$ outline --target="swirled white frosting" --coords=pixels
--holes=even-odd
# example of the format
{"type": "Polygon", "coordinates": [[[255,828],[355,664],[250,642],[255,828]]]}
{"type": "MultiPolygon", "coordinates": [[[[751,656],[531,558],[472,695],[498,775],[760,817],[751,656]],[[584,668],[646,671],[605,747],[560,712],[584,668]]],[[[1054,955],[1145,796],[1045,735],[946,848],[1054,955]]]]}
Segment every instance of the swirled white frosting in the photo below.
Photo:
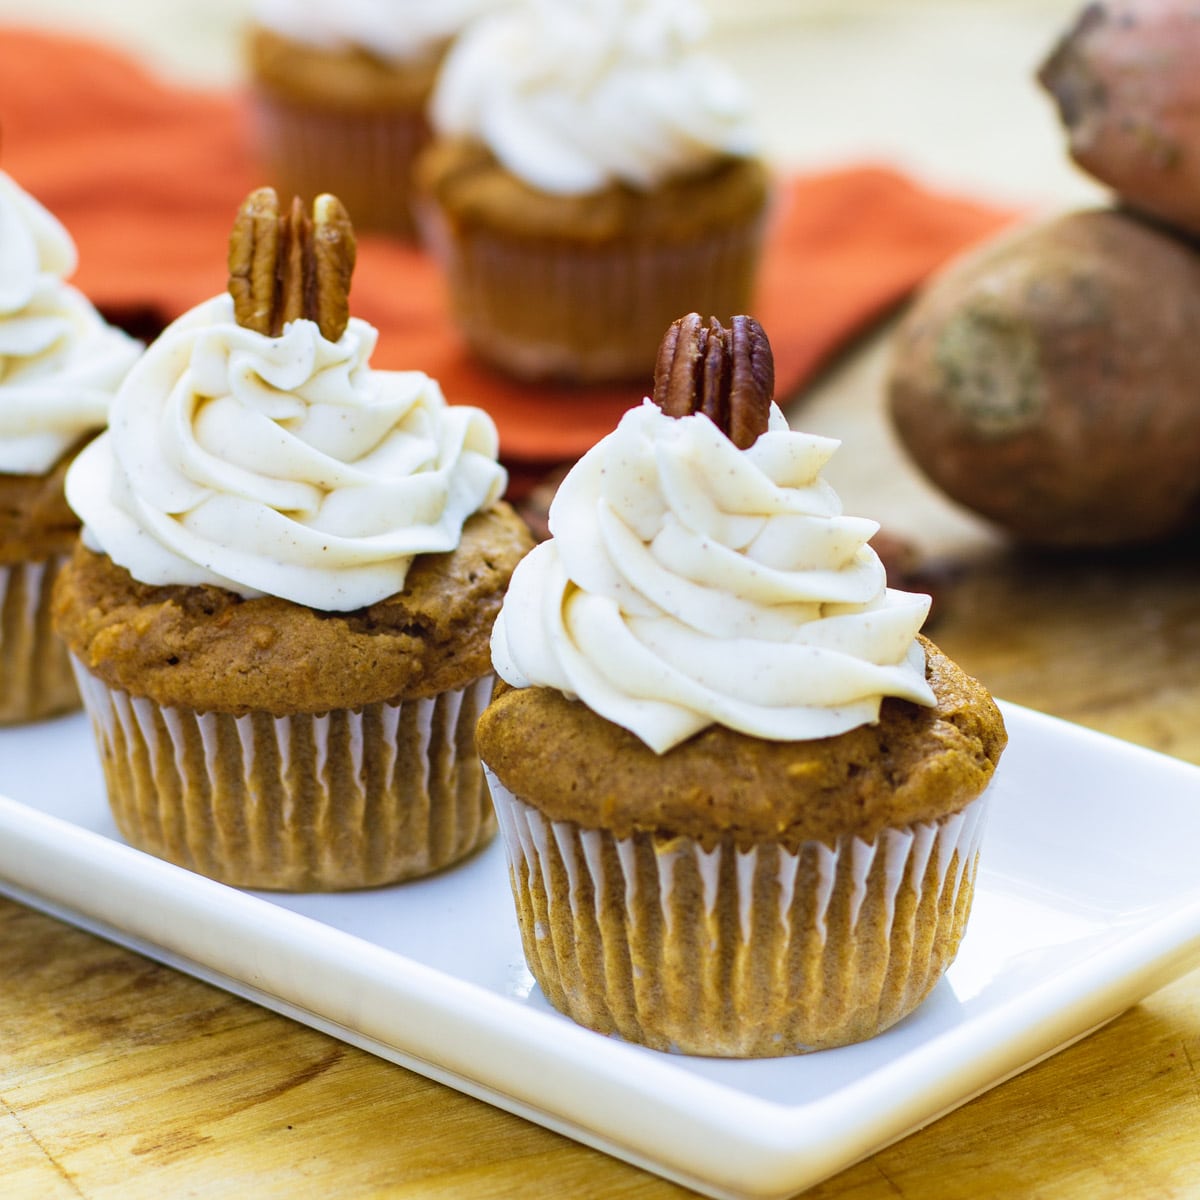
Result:
{"type": "Polygon", "coordinates": [[[494,423],[481,409],[447,404],[436,382],[420,371],[373,371],[368,363],[378,335],[372,326],[353,318],[337,343],[324,338],[313,321],[295,320],[275,339],[236,325],[231,299],[223,294],[199,306],[170,326],[135,366],[113,401],[108,431],[87,446],[67,474],[67,499],[84,523],[84,539],[147,584],[214,584],[247,596],[269,594],[330,612],[366,606],[401,590],[414,555],[454,550],[467,517],[497,500],[506,483],[494,423]]]}
{"type": "Polygon", "coordinates": [[[292,40],[330,51],[362,48],[385,60],[403,62],[417,59],[450,40],[472,20],[498,4],[501,0],[335,0],[257,0],[252,11],[258,24],[292,40]]]}
{"type": "Polygon", "coordinates": [[[828,737],[876,720],[884,695],[933,704],[917,634],[929,609],[929,597],[887,588],[884,568],[869,542],[877,523],[843,515],[839,498],[819,473],[839,443],[789,430],[783,414],[773,406],[770,427],[748,450],[740,450],[704,416],[670,418],[649,401],[625,414],[617,429],[584,456],[561,484],[550,511],[551,538],[519,563],[493,633],[492,652],[496,671],[511,685],[555,688],[631,732],[660,754],[712,723],[774,741],[828,737]]]}
{"type": "Polygon", "coordinates": [[[589,194],[617,181],[645,190],[704,165],[720,154],[747,155],[755,151],[745,93],[730,71],[700,46],[706,23],[689,0],[520,0],[466,30],[444,62],[431,105],[431,119],[438,133],[481,140],[504,167],[537,189],[554,194],[589,194]]]}
{"type": "Polygon", "coordinates": [[[8,474],[44,474],[82,435],[104,426],[112,393],[138,355],[141,345],[118,329],[108,325],[79,291],[63,281],[77,265],[74,243],[59,221],[4,173],[0,171],[0,472],[8,474]]]}

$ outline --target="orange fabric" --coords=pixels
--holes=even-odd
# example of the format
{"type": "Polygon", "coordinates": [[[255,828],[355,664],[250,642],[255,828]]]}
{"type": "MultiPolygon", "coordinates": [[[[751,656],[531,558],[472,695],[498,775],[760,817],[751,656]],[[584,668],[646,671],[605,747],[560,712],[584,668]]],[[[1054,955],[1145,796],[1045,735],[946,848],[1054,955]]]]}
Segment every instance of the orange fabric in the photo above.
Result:
{"type": "MultiPolygon", "coordinates": [[[[225,243],[236,207],[258,183],[243,95],[183,89],[169,84],[118,52],[89,41],[25,30],[0,29],[0,166],[61,219],[77,241],[81,262],[74,281],[112,319],[152,329],[225,287],[225,243]]],[[[778,396],[789,399],[838,348],[898,302],[936,265],[1008,220],[1010,215],[980,204],[930,193],[888,168],[864,167],[782,180],[771,224],[756,314],[776,350],[778,396]]],[[[444,289],[435,266],[421,252],[380,237],[361,237],[352,310],[381,330],[375,366],[423,369],[438,379],[450,401],[486,407],[498,424],[504,459],[527,468],[573,459],[611,429],[622,411],[639,401],[646,387],[572,389],[515,385],[470,359],[447,318],[444,289]]]]}

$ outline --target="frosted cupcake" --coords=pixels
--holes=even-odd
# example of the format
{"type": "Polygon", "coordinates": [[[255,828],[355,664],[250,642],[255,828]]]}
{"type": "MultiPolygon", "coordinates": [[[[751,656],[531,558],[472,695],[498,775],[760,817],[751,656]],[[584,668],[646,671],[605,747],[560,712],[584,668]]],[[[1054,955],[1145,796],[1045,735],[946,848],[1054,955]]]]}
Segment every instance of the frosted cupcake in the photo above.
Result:
{"type": "Polygon", "coordinates": [[[448,273],[453,313],[467,342],[482,359],[519,378],[592,382],[640,376],[652,360],[662,329],[691,306],[727,316],[750,308],[767,194],[767,174],[757,154],[745,96],[730,72],[703,48],[704,23],[690,0],[521,0],[474,24],[454,45],[440,73],[431,108],[435,142],[418,163],[419,211],[426,236],[448,273]]]}
{"type": "Polygon", "coordinates": [[[341,206],[330,196],[318,198],[311,221],[298,204],[281,214],[268,188],[247,201],[231,239],[231,293],[206,301],[168,327],[131,372],[114,400],[109,431],[90,445],[67,474],[67,498],[85,523],[81,543],[54,590],[55,622],[70,647],[99,744],[110,803],[122,835],[141,849],[234,885],[297,890],[363,887],[426,874],[463,858],[489,838],[495,825],[473,742],[474,723],[492,687],[487,638],[513,567],[531,543],[523,524],[499,498],[505,485],[493,423],[480,409],[448,405],[435,381],[419,371],[385,372],[370,368],[377,331],[348,314],[346,299],[354,240],[341,206]]]}
{"type": "Polygon", "coordinates": [[[140,351],[140,344],[105,322],[89,301],[65,280],[76,270],[76,251],[72,239],[56,218],[5,174],[0,171],[0,724],[41,718],[79,705],[66,651],[50,630],[49,599],[53,580],[78,536],[79,524],[62,495],[64,473],[79,447],[105,425],[111,396],[140,351]]]}
{"type": "Polygon", "coordinates": [[[499,0],[340,0],[335,5],[312,0],[256,0],[247,37],[247,58],[254,102],[255,137],[267,177],[283,195],[337,192],[360,228],[408,235],[413,232],[409,200],[413,158],[428,139],[427,104],[441,59],[455,35],[473,18],[496,5],[499,0]]]}
{"type": "Polygon", "coordinates": [[[548,1000],[579,1023],[660,1049],[726,1057],[792,1054],[869,1038],[903,1018],[926,996],[955,956],[970,909],[988,783],[1006,741],[1001,716],[986,691],[919,635],[929,598],[890,589],[870,541],[876,523],[847,515],[820,472],[837,443],[791,430],[771,399],[770,347],[753,322],[737,317],[729,330],[691,317],[664,342],[656,393],[580,461],[561,486],[549,515],[552,538],[533,551],[515,573],[493,636],[493,660],[502,682],[477,731],[505,839],[526,958],[548,1000]]]}

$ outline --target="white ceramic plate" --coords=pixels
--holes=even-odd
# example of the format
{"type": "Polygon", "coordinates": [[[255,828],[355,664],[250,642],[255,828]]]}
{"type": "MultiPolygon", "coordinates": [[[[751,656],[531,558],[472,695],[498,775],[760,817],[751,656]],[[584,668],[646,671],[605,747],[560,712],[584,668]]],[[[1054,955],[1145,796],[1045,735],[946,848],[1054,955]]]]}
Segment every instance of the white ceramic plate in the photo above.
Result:
{"type": "Polygon", "coordinates": [[[239,892],[151,858],[122,844],[108,816],[88,728],[82,716],[0,732],[0,892],[638,1165],[717,1197],[782,1197],[796,1193],[907,1134],[1082,1036],[1200,961],[1200,882],[1193,851],[1200,838],[1200,769],[1007,704],[1010,745],[997,775],[971,922],[957,962],[921,1009],[891,1031],[865,1044],[801,1057],[739,1062],[664,1055],[585,1031],[549,1009],[524,967],[500,845],[436,879],[366,893],[283,897],[239,892]]]}

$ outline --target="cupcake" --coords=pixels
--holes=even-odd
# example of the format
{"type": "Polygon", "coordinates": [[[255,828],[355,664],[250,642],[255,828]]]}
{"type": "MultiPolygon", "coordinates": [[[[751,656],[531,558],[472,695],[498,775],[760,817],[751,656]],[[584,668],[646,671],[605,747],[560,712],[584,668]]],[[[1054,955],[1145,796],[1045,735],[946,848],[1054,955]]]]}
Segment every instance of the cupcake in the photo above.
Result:
{"type": "Polygon", "coordinates": [[[453,315],[467,343],[480,358],[513,377],[587,383],[637,377],[652,360],[662,330],[679,312],[695,306],[727,316],[750,308],[768,190],[767,171],[756,154],[745,97],[731,73],[702,49],[700,12],[685,0],[520,0],[476,23],[458,39],[442,67],[430,108],[435,140],[418,162],[418,215],[426,240],[446,269],[453,315]]]}
{"type": "Polygon", "coordinates": [[[385,884],[438,870],[469,854],[491,837],[495,825],[473,739],[474,724],[492,686],[487,639],[510,574],[532,541],[520,519],[499,498],[506,484],[493,423],[480,409],[448,405],[435,381],[420,371],[378,372],[369,366],[377,331],[347,314],[354,239],[343,209],[331,195],[281,214],[270,188],[252,194],[238,217],[230,247],[230,293],[205,301],[166,329],[132,370],[114,399],[109,430],[86,448],[67,473],[67,498],[85,525],[79,546],[54,588],[54,622],[69,646],[96,734],[112,811],[123,837],[140,849],[236,886],[322,891],[385,884]]]}
{"type": "Polygon", "coordinates": [[[346,0],[333,5],[306,0],[256,0],[247,34],[247,63],[253,102],[254,135],[268,179],[285,195],[337,191],[360,228],[411,236],[410,185],[413,157],[429,136],[426,107],[441,59],[454,36],[475,16],[495,5],[495,0],[346,0]]]}
{"type": "Polygon", "coordinates": [[[526,959],[549,1002],[583,1025],[661,1050],[734,1057],[786,1055],[864,1040],[891,1026],[920,1004],[954,958],[968,918],[989,780],[1006,741],[1001,715],[985,690],[919,635],[929,598],[890,589],[870,541],[875,523],[847,515],[820,471],[838,444],[791,430],[773,402],[770,346],[754,322],[736,317],[729,329],[693,316],[673,328],[660,359],[655,392],[579,462],[561,485],[549,515],[552,536],[516,570],[493,635],[493,661],[501,680],[476,732],[505,841],[526,959]]]}
{"type": "Polygon", "coordinates": [[[56,218],[4,173],[0,171],[0,725],[32,720],[77,707],[79,700],[66,652],[51,630],[49,598],[53,580],[78,536],[79,524],[62,494],[65,471],[80,446],[105,425],[111,396],[141,350],[138,342],[109,325],[77,289],[65,282],[77,266],[73,240],[56,218]]]}

